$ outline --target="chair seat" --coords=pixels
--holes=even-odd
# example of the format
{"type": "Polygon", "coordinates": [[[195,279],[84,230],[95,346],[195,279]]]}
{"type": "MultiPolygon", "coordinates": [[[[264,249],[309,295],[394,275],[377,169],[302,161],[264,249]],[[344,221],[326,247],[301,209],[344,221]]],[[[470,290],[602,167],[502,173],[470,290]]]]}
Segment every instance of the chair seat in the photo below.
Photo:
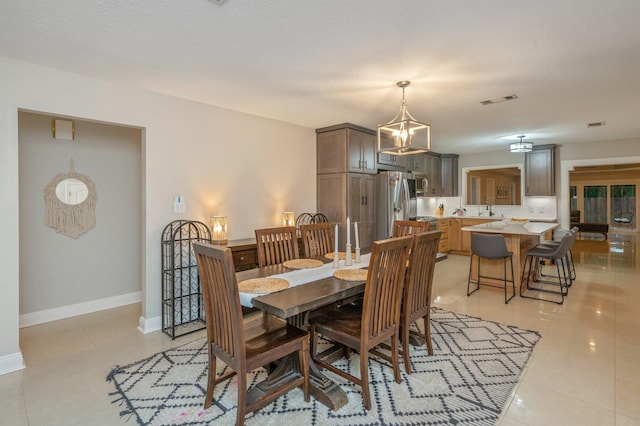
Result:
{"type": "MultiPolygon", "coordinates": [[[[245,351],[248,364],[253,365],[253,359],[259,360],[260,354],[270,351],[275,347],[281,346],[285,348],[290,344],[296,345],[299,339],[308,339],[308,332],[302,330],[289,324],[285,321],[272,315],[261,315],[260,317],[245,324],[245,351]]],[[[254,365],[261,366],[265,364],[258,361],[254,365]]]]}
{"type": "Polygon", "coordinates": [[[534,256],[543,257],[549,259],[558,259],[565,256],[566,254],[561,248],[561,244],[551,244],[547,245],[543,244],[539,244],[527,251],[526,256],[534,256]]]}
{"type": "Polygon", "coordinates": [[[321,334],[330,332],[333,338],[341,343],[352,342],[357,342],[361,332],[361,326],[362,306],[358,304],[347,304],[332,310],[332,311],[313,316],[312,320],[316,323],[316,331],[321,334]],[[356,340],[353,336],[357,336],[356,340]]]}

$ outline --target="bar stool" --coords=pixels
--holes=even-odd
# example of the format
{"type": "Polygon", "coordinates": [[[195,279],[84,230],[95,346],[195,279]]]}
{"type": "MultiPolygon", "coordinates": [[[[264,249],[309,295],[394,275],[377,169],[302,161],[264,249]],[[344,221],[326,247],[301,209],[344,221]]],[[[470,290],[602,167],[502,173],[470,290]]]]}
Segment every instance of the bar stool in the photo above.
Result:
{"type": "Polygon", "coordinates": [[[575,241],[575,236],[570,233],[563,236],[559,244],[555,245],[546,245],[542,243],[537,245],[528,251],[525,258],[520,287],[520,296],[524,298],[528,298],[552,302],[559,304],[563,304],[564,298],[568,293],[568,288],[571,282],[571,275],[569,266],[566,260],[569,251],[575,241]],[[541,261],[548,259],[554,261],[556,268],[556,276],[543,275],[541,261]],[[558,295],[560,296],[560,301],[553,300],[527,295],[525,291],[534,291],[558,295]],[[554,277],[552,281],[543,277],[554,277]],[[558,286],[557,290],[553,287],[558,286]],[[525,289],[523,292],[523,285],[525,289]]]}
{"type": "Polygon", "coordinates": [[[471,253],[469,275],[467,293],[467,297],[479,289],[481,285],[499,288],[504,288],[505,305],[516,295],[513,267],[513,260],[512,253],[507,250],[505,239],[503,235],[497,235],[477,233],[471,233],[471,253]],[[499,259],[503,259],[504,272],[503,277],[482,276],[480,266],[482,258],[492,260],[499,259]],[[477,256],[477,281],[472,281],[472,265],[474,256],[477,256]],[[486,281],[482,282],[482,278],[496,280],[502,280],[504,284],[502,286],[486,281]],[[511,267],[511,280],[507,279],[507,258],[509,259],[511,267]],[[508,293],[507,284],[509,281],[512,285],[512,295],[508,298],[508,293]],[[476,288],[471,291],[471,284],[476,284],[476,288]]]}
{"type": "Polygon", "coordinates": [[[566,262],[568,269],[569,279],[568,287],[572,287],[571,286],[573,282],[576,278],[576,273],[575,266],[572,253],[572,248],[575,243],[579,229],[578,227],[574,227],[569,230],[561,228],[557,228],[553,230],[552,240],[546,240],[541,243],[542,245],[553,248],[557,247],[561,242],[563,237],[568,234],[571,234],[573,241],[570,245],[565,258],[563,261],[566,262]]]}

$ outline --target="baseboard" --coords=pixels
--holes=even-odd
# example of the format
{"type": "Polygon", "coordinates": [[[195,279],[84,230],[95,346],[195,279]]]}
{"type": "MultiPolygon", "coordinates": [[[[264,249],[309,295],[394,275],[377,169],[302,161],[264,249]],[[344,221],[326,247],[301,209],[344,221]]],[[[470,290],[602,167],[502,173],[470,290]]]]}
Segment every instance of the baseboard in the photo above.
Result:
{"type": "Polygon", "coordinates": [[[20,351],[16,353],[0,357],[0,375],[2,375],[21,370],[25,368],[24,360],[20,351]]]}
{"type": "Polygon", "coordinates": [[[147,334],[156,331],[160,330],[162,326],[161,321],[161,316],[146,319],[145,317],[141,316],[139,319],[139,323],[138,330],[143,334],[147,334]]]}
{"type": "Polygon", "coordinates": [[[142,292],[135,292],[76,304],[36,312],[20,315],[19,320],[19,324],[20,328],[49,322],[108,309],[110,309],[142,301],[142,292]]]}

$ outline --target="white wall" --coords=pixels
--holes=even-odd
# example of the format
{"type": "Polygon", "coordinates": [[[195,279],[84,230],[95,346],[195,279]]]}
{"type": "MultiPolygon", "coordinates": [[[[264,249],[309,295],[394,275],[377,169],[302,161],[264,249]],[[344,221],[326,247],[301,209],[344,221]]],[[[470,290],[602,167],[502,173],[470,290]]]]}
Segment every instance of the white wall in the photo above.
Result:
{"type": "Polygon", "coordinates": [[[143,328],[149,329],[147,322],[160,323],[160,237],[163,227],[171,221],[180,218],[206,221],[210,214],[223,214],[229,217],[229,239],[251,237],[255,228],[277,225],[280,211],[315,211],[315,130],[206,105],[116,85],[100,80],[0,57],[0,190],[5,206],[0,213],[0,234],[3,240],[0,262],[3,278],[0,282],[0,323],[4,325],[0,338],[0,374],[19,368],[22,362],[18,342],[19,235],[18,188],[18,113],[19,109],[138,127],[143,129],[142,254],[143,328]],[[172,214],[172,199],[180,193],[186,201],[186,214],[172,214]]]}

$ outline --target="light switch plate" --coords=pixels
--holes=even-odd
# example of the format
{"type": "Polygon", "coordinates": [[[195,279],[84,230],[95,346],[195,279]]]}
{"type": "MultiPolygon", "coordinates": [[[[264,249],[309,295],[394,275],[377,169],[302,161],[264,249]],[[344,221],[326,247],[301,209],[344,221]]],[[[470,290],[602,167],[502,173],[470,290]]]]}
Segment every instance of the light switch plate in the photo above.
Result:
{"type": "Polygon", "coordinates": [[[185,203],[183,198],[182,196],[178,196],[174,198],[173,208],[173,212],[176,213],[184,213],[186,209],[185,203]]]}

